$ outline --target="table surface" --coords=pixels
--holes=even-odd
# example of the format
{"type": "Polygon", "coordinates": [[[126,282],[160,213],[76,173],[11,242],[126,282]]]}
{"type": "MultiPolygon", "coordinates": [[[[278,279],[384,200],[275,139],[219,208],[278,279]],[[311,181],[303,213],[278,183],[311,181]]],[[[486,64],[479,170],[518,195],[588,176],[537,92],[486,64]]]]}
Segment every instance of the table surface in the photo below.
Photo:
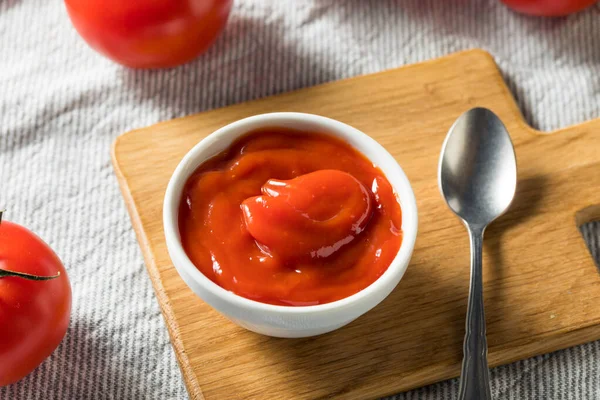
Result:
{"type": "MultiPolygon", "coordinates": [[[[29,0],[0,0],[0,197],[8,219],[30,227],[55,248],[69,272],[74,294],[71,324],[63,343],[35,372],[17,384],[0,389],[0,399],[184,399],[188,397],[110,163],[110,144],[118,134],[163,120],[333,80],[387,69],[474,47],[482,47],[494,55],[527,120],[537,128],[550,130],[600,116],[600,5],[568,18],[540,19],[513,14],[496,0],[448,2],[428,0],[375,1],[307,0],[292,2],[273,0],[237,0],[227,30],[204,56],[182,67],[159,71],[132,71],[116,65],[91,51],[74,32],[61,1],[29,0]]],[[[491,374],[494,399],[600,399],[600,341],[493,369],[491,374]]],[[[447,399],[455,397],[458,382],[454,379],[394,397],[398,399],[447,399]]],[[[583,228],[593,253],[599,260],[600,224],[596,223],[583,228]]]]}

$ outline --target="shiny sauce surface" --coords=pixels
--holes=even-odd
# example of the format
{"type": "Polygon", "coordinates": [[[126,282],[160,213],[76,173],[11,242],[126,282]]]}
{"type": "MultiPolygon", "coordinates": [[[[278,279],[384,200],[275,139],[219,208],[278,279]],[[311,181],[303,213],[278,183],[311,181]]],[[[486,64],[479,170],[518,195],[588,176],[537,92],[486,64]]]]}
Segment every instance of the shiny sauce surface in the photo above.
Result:
{"type": "Polygon", "coordinates": [[[402,216],[400,207],[390,184],[381,171],[365,157],[342,140],[320,133],[297,132],[280,128],[271,128],[249,133],[237,140],[226,150],[199,166],[184,186],[179,213],[179,226],[182,243],[189,258],[202,273],[218,285],[241,296],[264,303],[292,306],[304,306],[322,304],[348,297],[367,287],[383,274],[397,254],[402,241],[402,216]]]}

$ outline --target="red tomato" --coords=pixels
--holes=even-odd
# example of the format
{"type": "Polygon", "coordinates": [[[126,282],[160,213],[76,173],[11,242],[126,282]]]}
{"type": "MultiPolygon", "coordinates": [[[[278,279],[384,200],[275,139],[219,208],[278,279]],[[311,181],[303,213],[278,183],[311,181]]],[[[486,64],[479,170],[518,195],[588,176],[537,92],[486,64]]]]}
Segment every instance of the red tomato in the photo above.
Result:
{"type": "Polygon", "coordinates": [[[577,12],[596,3],[598,0],[502,0],[506,5],[519,12],[532,15],[541,16],[563,16],[577,12]]]}
{"type": "Polygon", "coordinates": [[[0,387],[19,380],[28,374],[53,352],[65,335],[69,322],[71,306],[71,288],[65,269],[56,254],[37,236],[23,227],[7,221],[0,221],[0,387]],[[9,275],[9,271],[34,275],[29,279],[9,275]],[[57,278],[46,280],[29,280],[35,277],[50,277],[58,274],[57,278]]]}
{"type": "Polygon", "coordinates": [[[225,26],[234,0],[65,0],[66,8],[75,28],[91,47],[118,63],[135,68],[154,68],[175,66],[192,60],[208,48],[225,26]]]}

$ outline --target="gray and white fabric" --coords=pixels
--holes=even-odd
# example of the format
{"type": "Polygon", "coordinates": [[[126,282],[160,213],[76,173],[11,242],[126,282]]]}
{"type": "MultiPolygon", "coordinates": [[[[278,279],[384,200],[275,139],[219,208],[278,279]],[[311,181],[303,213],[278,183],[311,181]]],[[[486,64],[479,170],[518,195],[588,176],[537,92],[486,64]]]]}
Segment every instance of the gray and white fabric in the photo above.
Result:
{"type": "MultiPolygon", "coordinates": [[[[551,130],[600,116],[600,6],[566,18],[542,19],[513,14],[497,0],[237,0],[226,31],[204,57],[179,68],[150,71],[131,71],[104,59],[85,45],[71,25],[61,0],[0,0],[0,204],[8,209],[6,218],[31,228],[52,245],[62,259],[70,275],[74,297],[71,324],[63,343],[35,372],[17,384],[0,389],[1,400],[68,399],[184,399],[188,396],[111,166],[109,149],[117,134],[155,122],[351,76],[375,72],[433,58],[466,48],[482,47],[493,54],[529,122],[540,129],[551,130]]],[[[491,374],[494,399],[600,399],[600,341],[494,369],[491,374]]],[[[458,388],[456,379],[392,397],[396,399],[454,399],[458,388]]],[[[585,233],[598,258],[600,225],[589,226],[585,233]]]]}

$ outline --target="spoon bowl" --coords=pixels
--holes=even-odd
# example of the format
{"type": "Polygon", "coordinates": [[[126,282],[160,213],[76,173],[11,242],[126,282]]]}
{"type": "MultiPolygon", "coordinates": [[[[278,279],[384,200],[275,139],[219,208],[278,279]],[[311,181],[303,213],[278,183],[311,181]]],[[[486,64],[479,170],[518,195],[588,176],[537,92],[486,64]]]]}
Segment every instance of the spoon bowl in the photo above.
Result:
{"type": "Polygon", "coordinates": [[[500,119],[490,110],[483,108],[474,108],[461,115],[450,129],[442,148],[439,167],[439,187],[450,209],[465,222],[470,224],[487,225],[504,213],[510,205],[516,191],[517,175],[516,157],[509,134],[500,119]]]}

